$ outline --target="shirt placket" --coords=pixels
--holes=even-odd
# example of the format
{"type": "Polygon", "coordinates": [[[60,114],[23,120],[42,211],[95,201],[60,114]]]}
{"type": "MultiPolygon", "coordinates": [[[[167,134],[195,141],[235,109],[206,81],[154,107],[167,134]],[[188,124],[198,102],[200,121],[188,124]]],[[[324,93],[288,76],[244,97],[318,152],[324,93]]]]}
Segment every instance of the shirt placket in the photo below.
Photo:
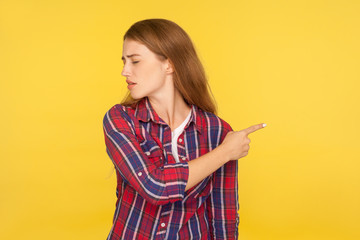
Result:
{"type": "MultiPolygon", "coordinates": [[[[163,239],[165,238],[167,229],[169,229],[169,223],[172,203],[169,203],[162,206],[159,220],[156,233],[156,239],[163,239]]],[[[164,127],[163,132],[163,146],[166,153],[167,159],[169,156],[169,151],[171,155],[171,130],[169,126],[161,126],[164,127]]]]}
{"type": "Polygon", "coordinates": [[[185,136],[184,131],[179,137],[177,141],[178,146],[177,146],[178,148],[178,152],[180,162],[181,161],[185,161],[183,162],[187,161],[186,151],[185,144],[185,136]]]}
{"type": "Polygon", "coordinates": [[[166,232],[168,228],[169,224],[171,209],[171,203],[170,203],[163,206],[160,214],[160,218],[158,226],[157,225],[156,239],[164,239],[166,235],[166,232]]]}
{"type": "MultiPolygon", "coordinates": [[[[171,211],[172,203],[167,203],[169,204],[164,205],[161,210],[159,223],[157,227],[156,235],[156,239],[163,239],[166,237],[168,229],[169,229],[171,228],[170,223],[170,215],[171,211]]],[[[169,126],[164,126],[163,136],[163,140],[164,144],[163,144],[165,152],[167,152],[168,157],[168,159],[170,154],[173,160],[168,163],[173,162],[175,163],[175,160],[172,155],[171,142],[172,139],[171,130],[169,126]]],[[[185,147],[184,132],[177,138],[178,152],[180,161],[187,161],[185,147]]]]}

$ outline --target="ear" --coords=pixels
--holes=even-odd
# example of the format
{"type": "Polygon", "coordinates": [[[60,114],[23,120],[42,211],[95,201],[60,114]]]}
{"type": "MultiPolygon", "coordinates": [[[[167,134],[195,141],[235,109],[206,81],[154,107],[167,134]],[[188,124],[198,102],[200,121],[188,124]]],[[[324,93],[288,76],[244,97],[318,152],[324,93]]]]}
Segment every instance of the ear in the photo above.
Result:
{"type": "Polygon", "coordinates": [[[173,73],[174,69],[173,71],[173,66],[170,60],[171,59],[166,59],[165,62],[165,67],[166,73],[170,74],[173,73]]]}

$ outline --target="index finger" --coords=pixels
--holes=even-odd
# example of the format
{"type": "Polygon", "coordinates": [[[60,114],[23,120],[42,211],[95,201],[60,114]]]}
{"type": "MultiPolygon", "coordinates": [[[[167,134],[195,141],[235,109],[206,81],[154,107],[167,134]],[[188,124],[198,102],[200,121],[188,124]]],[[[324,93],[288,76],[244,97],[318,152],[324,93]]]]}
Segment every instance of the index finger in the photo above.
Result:
{"type": "Polygon", "coordinates": [[[246,134],[247,135],[256,131],[260,129],[265,127],[266,126],[265,122],[264,124],[260,124],[254,125],[250,127],[243,130],[246,134]]]}

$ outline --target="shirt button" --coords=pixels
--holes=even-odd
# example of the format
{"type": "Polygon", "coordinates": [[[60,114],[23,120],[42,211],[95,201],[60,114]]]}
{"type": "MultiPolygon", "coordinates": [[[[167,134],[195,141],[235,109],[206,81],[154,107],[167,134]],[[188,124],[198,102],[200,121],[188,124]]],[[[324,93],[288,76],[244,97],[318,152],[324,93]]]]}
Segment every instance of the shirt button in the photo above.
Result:
{"type": "Polygon", "coordinates": [[[183,158],[181,159],[185,161],[186,159],[186,157],[181,157],[183,158]]]}
{"type": "Polygon", "coordinates": [[[138,176],[141,176],[142,174],[142,172],[138,172],[138,176]]]}
{"type": "Polygon", "coordinates": [[[150,152],[145,152],[145,153],[148,157],[150,154],[150,152]]]}
{"type": "Polygon", "coordinates": [[[161,223],[161,227],[165,227],[165,223],[161,223]]]}
{"type": "Polygon", "coordinates": [[[180,137],[179,142],[181,143],[183,141],[180,137]]]}

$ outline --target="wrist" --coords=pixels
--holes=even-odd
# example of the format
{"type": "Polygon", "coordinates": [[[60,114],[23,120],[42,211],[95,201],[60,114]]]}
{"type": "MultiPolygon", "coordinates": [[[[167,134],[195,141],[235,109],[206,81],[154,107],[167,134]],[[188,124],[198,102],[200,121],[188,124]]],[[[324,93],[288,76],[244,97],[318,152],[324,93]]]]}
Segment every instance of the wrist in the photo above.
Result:
{"type": "Polygon", "coordinates": [[[221,144],[216,148],[218,151],[218,160],[219,158],[222,162],[222,166],[223,165],[229,161],[231,160],[229,155],[229,151],[225,148],[227,147],[223,145],[225,144],[221,144]]]}

